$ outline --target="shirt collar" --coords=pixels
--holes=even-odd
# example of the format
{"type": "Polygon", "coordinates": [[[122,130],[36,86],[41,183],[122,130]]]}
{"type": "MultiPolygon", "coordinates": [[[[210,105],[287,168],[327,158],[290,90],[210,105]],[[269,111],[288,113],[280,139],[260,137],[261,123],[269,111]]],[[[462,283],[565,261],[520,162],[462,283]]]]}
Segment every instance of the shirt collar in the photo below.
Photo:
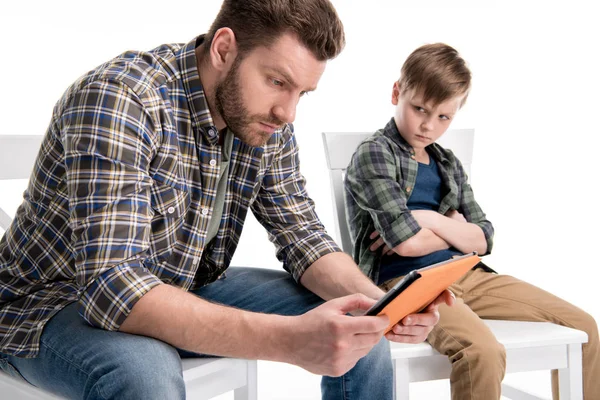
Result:
{"type": "MultiPolygon", "coordinates": [[[[404,139],[398,130],[395,122],[394,118],[392,118],[387,124],[384,129],[383,135],[387,137],[400,147],[404,152],[414,155],[414,150],[410,144],[404,139]]],[[[440,161],[445,162],[449,161],[444,150],[442,146],[438,145],[436,142],[426,147],[433,155],[435,159],[440,161]]]]}
{"type": "Polygon", "coordinates": [[[193,130],[199,130],[209,143],[218,143],[218,131],[214,124],[208,105],[204,89],[200,80],[195,52],[195,48],[202,43],[204,39],[204,35],[200,35],[183,46],[177,55],[177,59],[181,72],[181,78],[190,109],[193,130]]]}

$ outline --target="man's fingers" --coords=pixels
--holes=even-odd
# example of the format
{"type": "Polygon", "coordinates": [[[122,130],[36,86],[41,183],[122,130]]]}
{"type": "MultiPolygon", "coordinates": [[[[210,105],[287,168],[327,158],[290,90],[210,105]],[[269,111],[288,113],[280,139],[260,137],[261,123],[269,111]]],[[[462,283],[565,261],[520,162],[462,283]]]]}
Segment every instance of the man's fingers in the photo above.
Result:
{"type": "Polygon", "coordinates": [[[370,239],[374,239],[378,237],[379,236],[379,232],[377,231],[375,231],[370,234],[370,239]]]}
{"type": "Polygon", "coordinates": [[[377,316],[363,316],[347,317],[344,321],[345,332],[354,334],[355,340],[357,336],[366,335],[377,335],[381,338],[385,330],[389,324],[389,318],[385,315],[379,315],[377,316]]]}
{"type": "Polygon", "coordinates": [[[411,314],[405,317],[401,321],[401,325],[408,326],[418,326],[433,327],[439,320],[439,313],[437,308],[431,311],[427,311],[416,314],[411,314]]]}
{"type": "Polygon", "coordinates": [[[447,289],[446,289],[426,308],[426,310],[430,310],[437,307],[442,304],[446,304],[451,307],[454,303],[456,299],[454,294],[451,290],[447,289]]]}
{"type": "Polygon", "coordinates": [[[325,304],[330,304],[335,307],[339,310],[341,314],[346,314],[354,311],[361,310],[367,310],[376,303],[376,300],[359,293],[349,295],[331,300],[325,304]]]}
{"type": "Polygon", "coordinates": [[[386,333],[385,337],[389,340],[394,342],[416,344],[424,342],[427,338],[427,334],[423,335],[403,335],[405,334],[398,335],[391,331],[386,333]]]}

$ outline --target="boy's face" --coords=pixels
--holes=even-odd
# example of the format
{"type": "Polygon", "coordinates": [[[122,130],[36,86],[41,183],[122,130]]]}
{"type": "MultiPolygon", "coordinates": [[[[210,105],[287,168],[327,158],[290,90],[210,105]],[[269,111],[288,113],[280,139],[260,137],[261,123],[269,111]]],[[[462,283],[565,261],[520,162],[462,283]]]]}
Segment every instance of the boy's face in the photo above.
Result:
{"type": "Polygon", "coordinates": [[[425,147],[436,141],[448,128],[452,120],[459,109],[464,96],[459,96],[448,100],[436,105],[431,101],[424,103],[422,94],[416,93],[412,90],[401,93],[398,82],[395,82],[392,94],[392,104],[396,105],[396,110],[394,118],[397,127],[402,136],[414,149],[417,154],[423,152],[425,147]]]}
{"type": "Polygon", "coordinates": [[[296,107],[301,97],[306,93],[316,89],[317,84],[325,68],[326,62],[317,60],[315,56],[291,34],[284,34],[269,47],[258,47],[252,50],[240,61],[238,57],[224,79],[218,83],[215,92],[215,104],[220,115],[228,127],[245,143],[255,147],[264,145],[275,131],[295,119],[296,107]]]}

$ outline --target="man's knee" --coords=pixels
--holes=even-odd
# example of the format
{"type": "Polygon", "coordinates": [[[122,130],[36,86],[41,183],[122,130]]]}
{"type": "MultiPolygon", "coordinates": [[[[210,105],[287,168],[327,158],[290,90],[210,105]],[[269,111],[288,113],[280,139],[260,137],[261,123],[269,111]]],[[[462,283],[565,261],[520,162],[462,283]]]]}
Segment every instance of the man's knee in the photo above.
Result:
{"type": "Polygon", "coordinates": [[[106,364],[97,366],[94,376],[99,377],[88,387],[88,393],[93,397],[112,399],[185,399],[185,384],[183,378],[180,358],[175,349],[164,343],[156,341],[155,345],[140,354],[134,354],[135,350],[128,352],[121,357],[106,364]]]}
{"type": "Polygon", "coordinates": [[[385,337],[380,340],[378,344],[374,346],[368,354],[362,359],[360,361],[366,369],[370,370],[387,371],[391,374],[393,370],[392,366],[390,348],[390,343],[385,337]]]}

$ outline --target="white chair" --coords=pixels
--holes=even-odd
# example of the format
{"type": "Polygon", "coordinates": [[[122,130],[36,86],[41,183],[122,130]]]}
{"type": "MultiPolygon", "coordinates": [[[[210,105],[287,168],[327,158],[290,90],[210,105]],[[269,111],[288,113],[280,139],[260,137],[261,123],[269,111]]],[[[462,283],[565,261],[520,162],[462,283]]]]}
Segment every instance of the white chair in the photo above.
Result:
{"type": "MultiPolygon", "coordinates": [[[[492,320],[485,320],[498,340],[506,349],[507,360],[506,373],[558,369],[559,373],[560,396],[561,400],[582,400],[582,344],[587,342],[587,333],[550,323],[492,320]]],[[[450,363],[447,357],[439,353],[426,342],[419,344],[407,344],[391,343],[391,354],[394,365],[396,400],[409,400],[409,383],[450,378],[450,363]]],[[[333,193],[334,223],[335,233],[344,250],[351,255],[352,245],[346,218],[343,181],[344,173],[357,146],[373,133],[322,133],[333,193]]],[[[468,175],[472,161],[474,130],[470,129],[448,130],[438,142],[443,146],[451,149],[462,162],[468,175]]],[[[541,398],[503,383],[502,390],[503,396],[516,400],[532,400],[541,398]]]]}
{"type": "MultiPolygon", "coordinates": [[[[227,392],[234,391],[234,400],[257,400],[257,362],[253,360],[247,360],[227,358],[191,358],[182,360],[183,375],[186,387],[186,398],[200,400],[209,399],[227,392]]],[[[35,159],[39,150],[43,136],[30,136],[0,135],[0,181],[19,179],[28,179],[35,159]]],[[[50,400],[59,398],[22,381],[14,379],[0,371],[0,399],[32,399],[50,400]]],[[[0,228],[6,230],[12,218],[0,206],[0,228]]]]}

